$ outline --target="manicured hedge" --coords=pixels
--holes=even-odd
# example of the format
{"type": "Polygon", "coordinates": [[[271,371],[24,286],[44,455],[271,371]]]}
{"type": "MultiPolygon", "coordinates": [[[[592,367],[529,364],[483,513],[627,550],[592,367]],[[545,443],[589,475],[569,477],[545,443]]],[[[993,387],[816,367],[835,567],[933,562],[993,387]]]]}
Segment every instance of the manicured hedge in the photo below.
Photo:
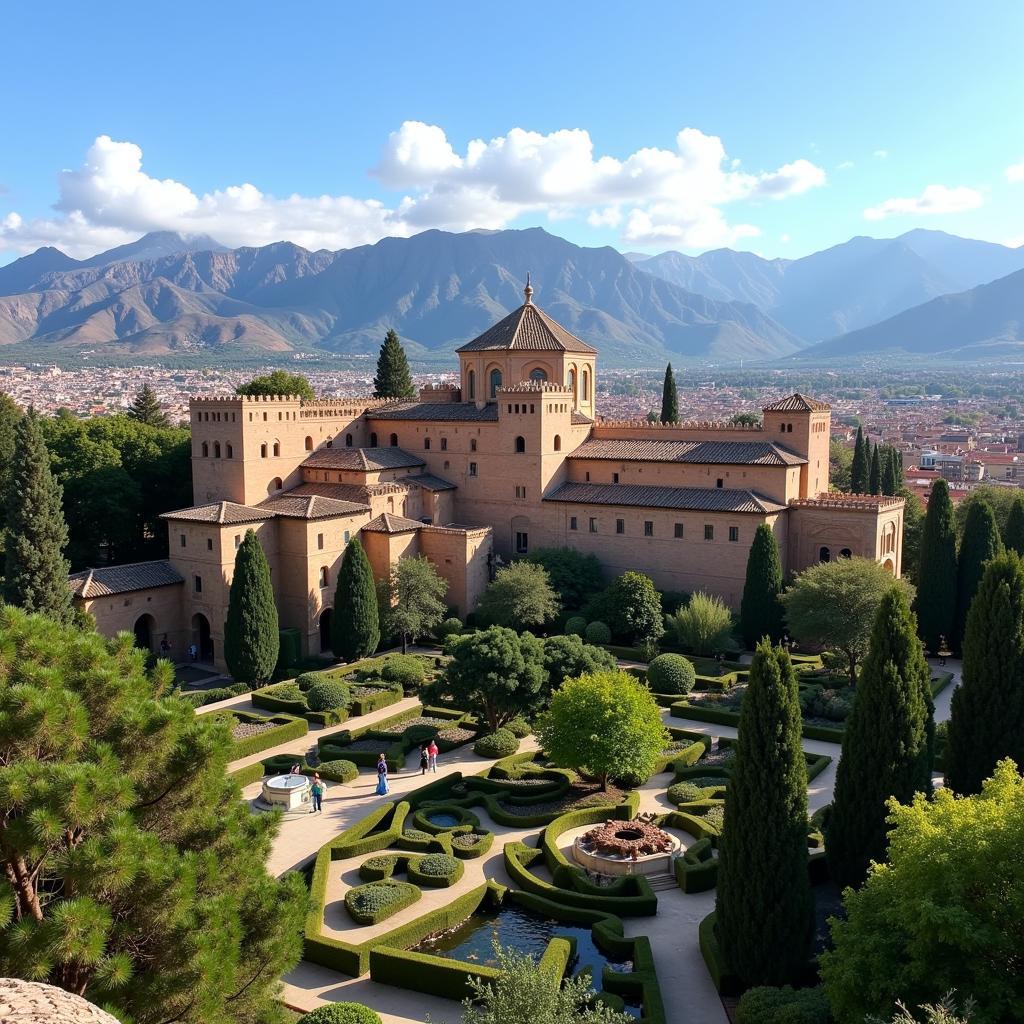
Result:
{"type": "Polygon", "coordinates": [[[353,762],[346,760],[332,760],[330,761],[322,762],[314,769],[303,770],[305,774],[319,773],[323,779],[345,784],[352,781],[358,777],[359,769],[353,762]]]}
{"type": "Polygon", "coordinates": [[[195,691],[177,691],[177,697],[197,708],[202,707],[250,692],[249,687],[244,683],[236,683],[229,686],[195,691]]]}
{"type": "Polygon", "coordinates": [[[376,692],[353,696],[349,709],[351,718],[360,717],[392,705],[403,699],[403,693],[399,690],[380,687],[382,688],[374,688],[376,692]]]}
{"type": "Polygon", "coordinates": [[[364,1005],[350,1002],[330,1003],[303,1015],[295,1024],[382,1024],[381,1017],[374,1011],[364,1005]]]}
{"type": "Polygon", "coordinates": [[[519,740],[509,729],[499,729],[492,734],[485,735],[476,740],[473,749],[474,753],[485,758],[505,758],[517,752],[519,745],[519,740]]]}
{"type": "MultiPolygon", "coordinates": [[[[723,725],[739,727],[739,711],[729,711],[718,708],[698,706],[688,701],[679,701],[672,704],[670,711],[672,717],[723,725]]],[[[802,727],[802,736],[806,738],[841,744],[845,729],[809,725],[805,723],[802,727]]]]}
{"type": "Polygon", "coordinates": [[[480,857],[489,852],[495,837],[493,832],[487,831],[480,832],[475,831],[460,833],[452,836],[451,845],[453,854],[462,859],[474,859],[480,857]]]}
{"type": "Polygon", "coordinates": [[[653,693],[664,694],[686,695],[693,689],[696,679],[694,668],[690,661],[681,655],[668,653],[656,656],[647,666],[647,683],[653,693]]]}
{"type": "Polygon", "coordinates": [[[264,775],[264,768],[261,762],[254,762],[254,763],[230,773],[230,777],[238,782],[239,786],[243,788],[252,783],[261,780],[264,775]]]}
{"type": "Polygon", "coordinates": [[[308,724],[304,719],[282,714],[268,718],[243,711],[233,710],[225,713],[241,722],[265,723],[272,722],[275,727],[234,742],[232,748],[232,760],[237,760],[277,745],[306,735],[308,731],[308,724]]]}
{"type": "Polygon", "coordinates": [[[451,831],[462,826],[479,827],[480,822],[477,816],[458,804],[441,801],[421,805],[413,815],[413,823],[414,827],[432,835],[451,831]],[[430,820],[429,814],[442,813],[452,815],[459,819],[456,825],[452,826],[439,825],[430,820]]]}
{"type": "Polygon", "coordinates": [[[378,924],[421,899],[420,889],[415,884],[387,879],[350,888],[346,893],[344,902],[349,915],[355,923],[362,926],[378,924]]]}
{"type": "Polygon", "coordinates": [[[524,718],[515,718],[504,727],[518,739],[522,739],[530,735],[532,728],[531,724],[524,718]]]}
{"type": "Polygon", "coordinates": [[[464,872],[464,866],[461,860],[447,854],[437,853],[409,859],[407,874],[410,881],[416,885],[439,888],[451,887],[460,880],[464,872]]]}

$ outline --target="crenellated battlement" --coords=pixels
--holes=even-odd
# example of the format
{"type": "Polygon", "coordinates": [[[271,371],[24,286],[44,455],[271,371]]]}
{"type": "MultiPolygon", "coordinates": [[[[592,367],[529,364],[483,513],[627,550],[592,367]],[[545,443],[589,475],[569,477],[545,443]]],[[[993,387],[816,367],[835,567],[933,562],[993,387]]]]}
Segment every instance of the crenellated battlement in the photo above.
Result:
{"type": "Polygon", "coordinates": [[[527,380],[513,385],[503,386],[497,390],[497,395],[508,394],[537,393],[554,394],[571,397],[572,391],[569,387],[549,381],[531,381],[527,380]]]}
{"type": "Polygon", "coordinates": [[[764,433],[764,424],[733,423],[729,421],[687,421],[674,423],[652,422],[645,419],[611,420],[602,418],[597,420],[594,425],[596,431],[603,428],[616,429],[633,429],[642,428],[654,431],[687,430],[705,430],[736,431],[752,433],[764,433]]]}
{"type": "Polygon", "coordinates": [[[853,511],[866,511],[875,512],[904,507],[905,498],[894,496],[859,494],[841,494],[837,493],[814,498],[792,499],[789,503],[790,507],[823,508],[853,511]]]}

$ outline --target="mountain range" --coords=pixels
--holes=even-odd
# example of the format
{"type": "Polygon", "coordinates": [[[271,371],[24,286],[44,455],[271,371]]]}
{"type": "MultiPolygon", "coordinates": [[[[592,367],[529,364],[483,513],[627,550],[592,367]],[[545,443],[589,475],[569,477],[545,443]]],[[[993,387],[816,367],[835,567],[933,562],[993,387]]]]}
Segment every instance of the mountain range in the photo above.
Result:
{"type": "Polygon", "coordinates": [[[451,233],[434,230],[346,250],[312,252],[288,242],[229,250],[211,238],[155,231],[132,243],[80,261],[48,246],[0,268],[0,342],[16,358],[17,347],[153,357],[204,351],[283,353],[298,351],[375,353],[388,327],[396,328],[413,357],[442,359],[521,303],[526,271],[531,271],[537,302],[567,328],[598,347],[605,365],[663,365],[666,360],[772,360],[784,357],[821,359],[889,350],[983,358],[1024,346],[1024,251],[932,231],[913,231],[894,239],[858,238],[799,260],[764,259],[752,253],[718,249],[693,258],[673,251],[652,257],[578,246],[538,228],[451,233]]]}

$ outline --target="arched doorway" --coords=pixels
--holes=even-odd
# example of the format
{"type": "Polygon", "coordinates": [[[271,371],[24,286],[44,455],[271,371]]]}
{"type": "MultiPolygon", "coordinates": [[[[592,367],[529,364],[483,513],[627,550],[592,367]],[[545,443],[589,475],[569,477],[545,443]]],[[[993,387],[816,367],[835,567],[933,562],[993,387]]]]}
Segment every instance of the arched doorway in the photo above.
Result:
{"type": "Polygon", "coordinates": [[[896,577],[894,561],[890,558],[886,558],[883,564],[884,568],[893,576],[896,577]]]}
{"type": "Polygon", "coordinates": [[[133,628],[135,640],[135,645],[142,650],[153,651],[153,639],[155,631],[155,621],[152,615],[147,613],[140,616],[136,621],[133,628]]]}
{"type": "Polygon", "coordinates": [[[214,659],[214,648],[209,621],[203,613],[195,613],[192,619],[192,643],[195,644],[198,660],[211,663],[214,659]]]}
{"type": "Polygon", "coordinates": [[[321,653],[327,653],[332,651],[331,629],[332,623],[332,608],[325,608],[321,614],[319,619],[320,649],[321,653]]]}
{"type": "Polygon", "coordinates": [[[819,562],[831,562],[831,553],[829,547],[825,546],[822,546],[819,551],[819,562]]]}

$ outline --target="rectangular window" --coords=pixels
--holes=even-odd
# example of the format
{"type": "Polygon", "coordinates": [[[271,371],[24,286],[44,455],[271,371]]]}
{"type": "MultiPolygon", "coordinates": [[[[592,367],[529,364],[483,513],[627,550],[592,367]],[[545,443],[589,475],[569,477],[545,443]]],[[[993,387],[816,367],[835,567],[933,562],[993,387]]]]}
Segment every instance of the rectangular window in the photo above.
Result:
{"type": "Polygon", "coordinates": [[[616,519],[616,534],[625,534],[625,524],[624,519],[618,518],[620,519],[616,519]]]}
{"type": "Polygon", "coordinates": [[[469,462],[469,468],[468,475],[471,477],[477,477],[477,462],[469,462]]]}
{"type": "Polygon", "coordinates": [[[317,536],[317,544],[318,550],[323,550],[324,546],[324,534],[320,532],[317,536]]]}
{"type": "Polygon", "coordinates": [[[717,488],[723,488],[724,484],[724,480],[721,478],[717,478],[716,485],[717,488]]]}
{"type": "Polygon", "coordinates": [[[517,531],[515,536],[516,546],[516,552],[519,554],[526,554],[528,551],[528,534],[525,532],[521,532],[517,531]]]}
{"type": "Polygon", "coordinates": [[[236,550],[240,547],[241,541],[241,534],[236,534],[234,538],[234,546],[236,550]]]}
{"type": "Polygon", "coordinates": [[[443,436],[440,440],[440,447],[442,451],[447,451],[447,438],[443,436]]]}
{"type": "Polygon", "coordinates": [[[586,470],[585,475],[585,481],[588,482],[590,481],[590,472],[586,470]]]}
{"type": "Polygon", "coordinates": [[[202,592],[202,580],[201,576],[197,575],[194,578],[194,592],[198,594],[202,592]]]}
{"type": "Polygon", "coordinates": [[[328,585],[328,567],[321,567],[319,573],[319,584],[321,588],[326,588],[328,585]]]}
{"type": "Polygon", "coordinates": [[[684,523],[674,523],[674,537],[677,539],[682,539],[684,535],[684,523]]]}
{"type": "Polygon", "coordinates": [[[180,547],[185,548],[187,543],[186,534],[182,533],[180,536],[180,547]]]}
{"type": "Polygon", "coordinates": [[[350,531],[346,530],[343,535],[344,544],[348,544],[350,540],[350,531]]]}
{"type": "Polygon", "coordinates": [[[211,538],[207,538],[207,548],[208,552],[213,550],[213,539],[211,538]]]}
{"type": "Polygon", "coordinates": [[[526,500],[526,486],[516,485],[515,488],[515,498],[519,500],[526,500]]]}
{"type": "Polygon", "coordinates": [[[713,525],[706,524],[704,527],[704,539],[707,541],[712,541],[714,538],[714,529],[713,525]]]}
{"type": "Polygon", "coordinates": [[[569,522],[569,528],[571,531],[575,531],[578,529],[577,518],[576,516],[571,516],[569,522]]]}
{"type": "Polygon", "coordinates": [[[729,529],[729,542],[737,542],[739,539],[739,531],[738,527],[732,526],[729,529]]]}
{"type": "Polygon", "coordinates": [[[644,521],[644,536],[650,537],[654,535],[654,525],[653,521],[644,521]]]}
{"type": "Polygon", "coordinates": [[[597,521],[596,517],[589,517],[589,532],[593,533],[597,533],[597,521]]]}
{"type": "Polygon", "coordinates": [[[617,473],[613,473],[613,483],[618,484],[619,482],[619,473],[615,472],[617,473]]]}
{"type": "Polygon", "coordinates": [[[424,440],[424,450],[430,450],[431,446],[431,440],[428,436],[424,440]]]}

